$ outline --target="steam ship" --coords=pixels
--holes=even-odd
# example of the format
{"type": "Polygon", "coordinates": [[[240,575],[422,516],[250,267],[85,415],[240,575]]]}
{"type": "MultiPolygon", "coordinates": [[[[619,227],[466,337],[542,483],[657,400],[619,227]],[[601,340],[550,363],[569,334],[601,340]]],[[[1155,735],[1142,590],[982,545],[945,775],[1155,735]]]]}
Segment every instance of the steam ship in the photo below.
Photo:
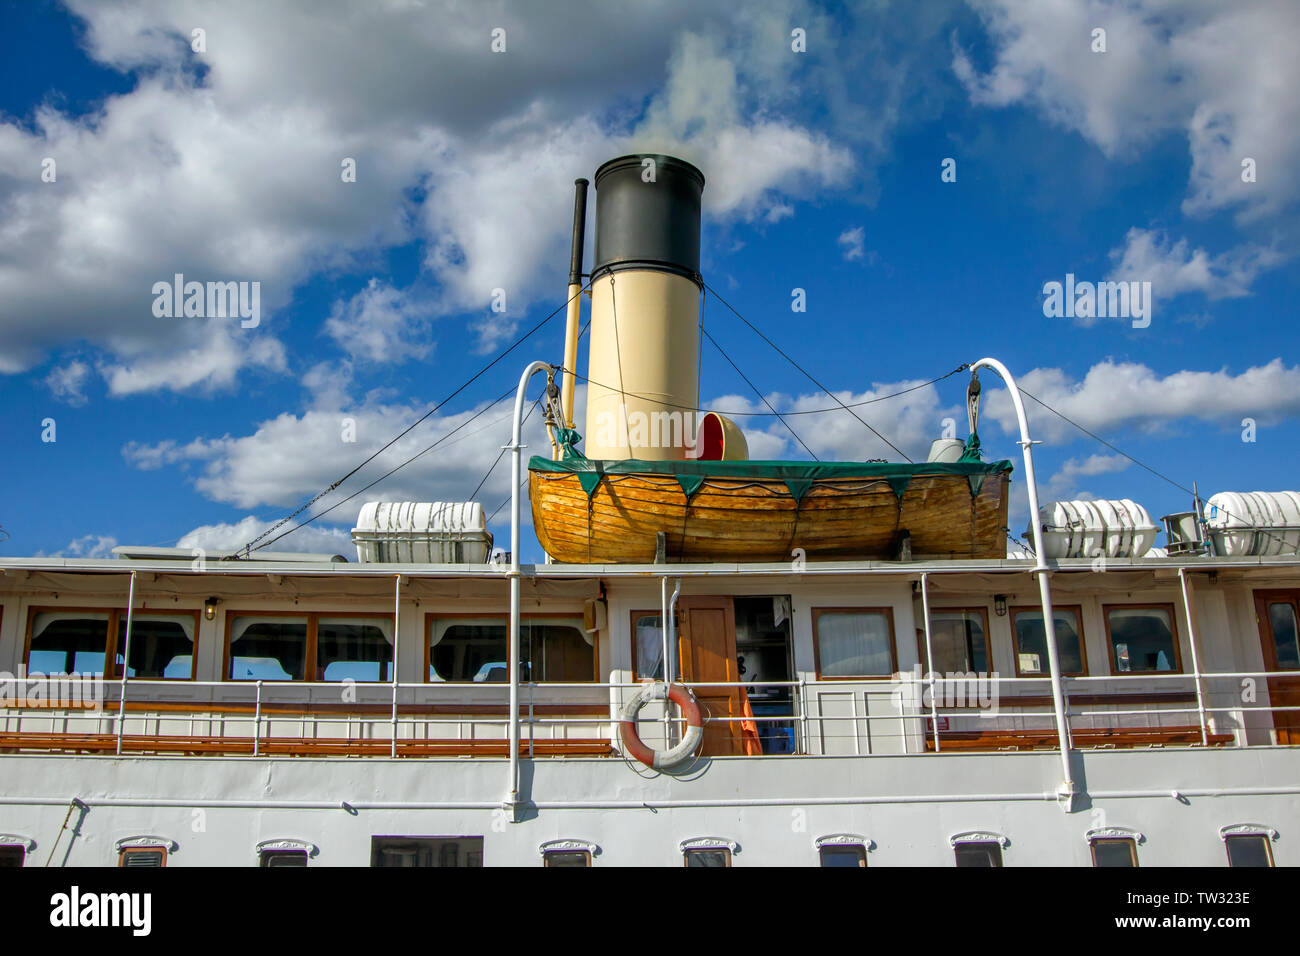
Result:
{"type": "Polygon", "coordinates": [[[478,503],[367,502],[353,533],[357,556],[118,547],[115,559],[0,558],[0,766],[0,864],[131,866],[980,866],[1297,865],[1300,798],[1300,495],[1224,492],[1164,520],[1164,533],[1138,502],[1038,502],[1029,426],[1011,370],[971,355],[968,439],[937,439],[926,462],[751,462],[741,428],[723,414],[700,408],[699,355],[701,171],[674,157],[638,155],[613,159],[596,171],[595,262],[582,268],[587,181],[577,182],[564,359],[526,367],[516,397],[510,550],[496,549],[478,503]],[[1003,380],[1018,412],[1022,461],[984,459],[978,434],[979,374],[1003,380]],[[542,374],[552,452],[527,461],[528,496],[544,562],[521,563],[524,396],[542,374]],[[1031,554],[1007,552],[1007,513],[1012,470],[1028,486],[1031,554]],[[587,375],[577,369],[583,296],[590,297],[587,375]],[[586,379],[585,437],[575,429],[575,382],[586,379]]]}

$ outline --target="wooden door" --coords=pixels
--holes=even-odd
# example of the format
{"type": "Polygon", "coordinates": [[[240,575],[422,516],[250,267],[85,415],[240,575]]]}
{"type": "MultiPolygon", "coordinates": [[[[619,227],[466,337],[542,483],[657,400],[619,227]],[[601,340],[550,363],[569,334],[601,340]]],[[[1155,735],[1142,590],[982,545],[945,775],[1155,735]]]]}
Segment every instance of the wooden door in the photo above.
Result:
{"type": "MultiPolygon", "coordinates": [[[[682,597],[678,603],[678,652],[682,679],[687,682],[738,682],[734,606],[731,597],[682,597]]],[[[741,719],[743,710],[739,686],[693,688],[706,720],[701,755],[711,756],[744,754],[741,719]]]]}
{"type": "MultiPolygon", "coordinates": [[[[1296,590],[1255,591],[1256,611],[1266,669],[1270,671],[1295,671],[1297,676],[1270,677],[1267,682],[1271,707],[1300,707],[1300,591],[1296,590]]],[[[1272,715],[1278,744],[1300,745],[1300,711],[1275,711],[1272,715]]]]}

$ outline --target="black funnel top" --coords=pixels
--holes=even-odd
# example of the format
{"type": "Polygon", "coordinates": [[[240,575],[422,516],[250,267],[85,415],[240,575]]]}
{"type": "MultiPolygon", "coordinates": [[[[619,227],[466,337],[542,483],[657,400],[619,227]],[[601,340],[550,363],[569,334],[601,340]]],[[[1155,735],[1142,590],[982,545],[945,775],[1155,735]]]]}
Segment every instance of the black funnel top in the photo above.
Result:
{"type": "Polygon", "coordinates": [[[594,179],[597,192],[595,258],[591,275],[593,282],[607,272],[629,269],[651,269],[684,275],[699,282],[701,202],[704,175],[693,165],[675,157],[651,154],[634,154],[610,160],[597,169],[594,179]]]}

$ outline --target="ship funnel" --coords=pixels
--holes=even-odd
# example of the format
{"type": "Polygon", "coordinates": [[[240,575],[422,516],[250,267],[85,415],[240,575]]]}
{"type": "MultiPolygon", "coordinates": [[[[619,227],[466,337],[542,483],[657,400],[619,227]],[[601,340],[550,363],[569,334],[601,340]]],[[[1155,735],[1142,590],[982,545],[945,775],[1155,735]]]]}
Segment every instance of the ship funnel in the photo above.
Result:
{"type": "Polygon", "coordinates": [[[699,389],[698,313],[702,283],[699,273],[702,174],[694,165],[670,156],[637,153],[608,161],[596,171],[595,260],[591,274],[591,318],[586,409],[585,455],[592,459],[676,460],[694,457],[699,389]]]}

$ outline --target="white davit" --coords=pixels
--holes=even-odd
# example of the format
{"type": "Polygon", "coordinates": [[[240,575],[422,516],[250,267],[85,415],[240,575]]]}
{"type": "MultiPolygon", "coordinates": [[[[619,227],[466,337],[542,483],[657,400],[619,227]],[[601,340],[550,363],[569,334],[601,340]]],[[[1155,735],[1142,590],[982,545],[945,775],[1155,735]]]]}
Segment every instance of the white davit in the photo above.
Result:
{"type": "Polygon", "coordinates": [[[373,501],[363,504],[351,535],[361,563],[455,564],[487,562],[492,549],[492,534],[487,531],[484,510],[479,502],[393,502],[373,501]]]}
{"type": "Polygon", "coordinates": [[[1266,556],[1295,555],[1300,549],[1300,492],[1285,491],[1281,492],[1221,492],[1209,498],[1204,507],[1205,522],[1216,554],[1226,556],[1266,556]]]}
{"type": "Polygon", "coordinates": [[[1039,517],[1044,533],[1044,547],[1047,558],[1146,557],[1156,538],[1158,527],[1146,509],[1130,499],[1115,500],[1077,500],[1052,502],[1040,508],[1039,517]]]}

